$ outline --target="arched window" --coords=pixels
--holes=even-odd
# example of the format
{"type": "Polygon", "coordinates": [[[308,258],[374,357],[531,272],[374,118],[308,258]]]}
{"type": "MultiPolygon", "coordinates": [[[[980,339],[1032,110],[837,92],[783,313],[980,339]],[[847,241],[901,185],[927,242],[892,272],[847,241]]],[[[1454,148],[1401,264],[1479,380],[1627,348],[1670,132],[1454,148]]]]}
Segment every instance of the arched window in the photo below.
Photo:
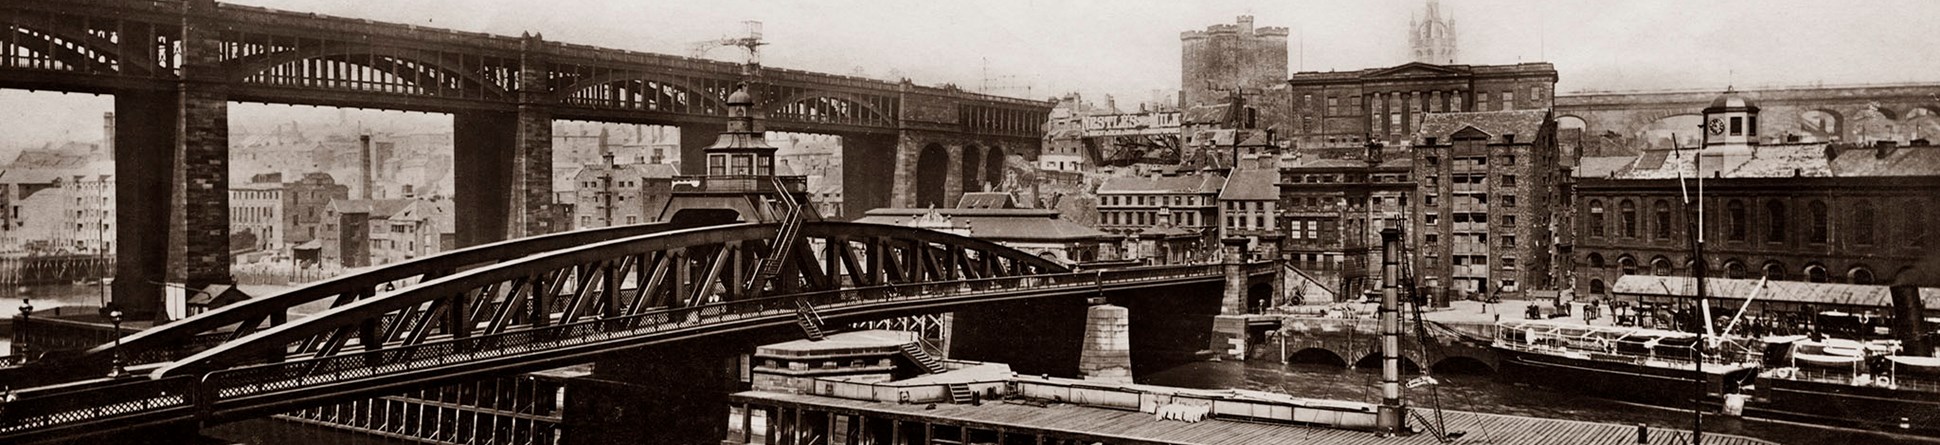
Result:
{"type": "Polygon", "coordinates": [[[1590,294],[1600,296],[1605,294],[1606,290],[1604,282],[1600,279],[1592,279],[1589,284],[1590,294]]]}
{"type": "Polygon", "coordinates": [[[1673,272],[1671,261],[1666,258],[1660,256],[1652,259],[1651,264],[1652,270],[1652,274],[1658,276],[1670,276],[1673,272]]]}
{"type": "Polygon", "coordinates": [[[1766,208],[1768,223],[1767,242],[1782,242],[1786,239],[1785,208],[1784,204],[1778,201],[1767,201],[1766,208]]]}
{"type": "Polygon", "coordinates": [[[1741,261],[1733,259],[1727,261],[1725,265],[1725,278],[1740,279],[1746,278],[1747,272],[1747,266],[1741,261]]]}
{"type": "Polygon", "coordinates": [[[1671,238],[1671,228],[1672,220],[1670,207],[1667,201],[1659,199],[1655,203],[1654,208],[1655,220],[1654,235],[1656,239],[1667,240],[1671,238]]]}
{"type": "Polygon", "coordinates": [[[1599,253],[1593,252],[1588,255],[1587,260],[1588,263],[1591,268],[1601,268],[1605,267],[1605,260],[1599,253]]]}
{"type": "Polygon", "coordinates": [[[1635,259],[1627,255],[1624,255],[1619,257],[1618,264],[1623,275],[1634,275],[1637,271],[1637,264],[1635,259]]]}
{"type": "Polygon", "coordinates": [[[1822,201],[1814,201],[1809,204],[1809,209],[1811,221],[1811,230],[1808,240],[1809,242],[1822,244],[1827,242],[1829,237],[1829,219],[1827,207],[1822,201]]]}
{"type": "Polygon", "coordinates": [[[1727,203],[1728,240],[1735,241],[1742,241],[1746,240],[1748,228],[1747,216],[1744,204],[1741,201],[1733,199],[1727,203]]]}
{"type": "Polygon", "coordinates": [[[1633,238],[1638,236],[1637,227],[1637,211],[1635,206],[1630,200],[1622,200],[1619,205],[1620,209],[1622,229],[1622,236],[1626,237],[1633,238]]]}
{"type": "Polygon", "coordinates": [[[1764,277],[1770,280],[1786,280],[1786,274],[1783,264],[1776,262],[1768,262],[1763,267],[1764,277]]]}
{"type": "Polygon", "coordinates": [[[1851,284],[1864,285],[1875,284],[1876,278],[1871,270],[1863,266],[1856,266],[1849,270],[1848,275],[1851,284]]]}
{"type": "Polygon", "coordinates": [[[1874,209],[1870,202],[1862,200],[1856,203],[1853,210],[1853,226],[1851,231],[1853,240],[1857,245],[1870,245],[1874,243],[1875,229],[1875,218],[1874,209]]]}
{"type": "Polygon", "coordinates": [[[1817,264],[1810,264],[1804,268],[1804,272],[1808,281],[1815,283],[1823,283],[1827,282],[1828,278],[1826,269],[1822,266],[1817,264]]]}
{"type": "Polygon", "coordinates": [[[1589,230],[1591,237],[1603,237],[1605,233],[1604,207],[1600,200],[1592,200],[1590,203],[1589,230]]]}

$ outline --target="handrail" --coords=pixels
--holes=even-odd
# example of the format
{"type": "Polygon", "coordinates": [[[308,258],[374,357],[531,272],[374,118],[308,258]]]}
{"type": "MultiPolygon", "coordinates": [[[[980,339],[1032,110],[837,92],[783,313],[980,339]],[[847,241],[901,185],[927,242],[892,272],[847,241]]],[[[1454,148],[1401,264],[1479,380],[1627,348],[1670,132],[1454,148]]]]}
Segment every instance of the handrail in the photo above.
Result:
{"type": "Polygon", "coordinates": [[[791,306],[802,303],[835,308],[850,308],[883,303],[965,297],[1028,290],[1090,289],[1103,284],[1129,284],[1185,278],[1222,277],[1223,264],[1203,264],[973,279],[946,282],[884,285],[715,303],[685,308],[661,308],[637,314],[514,330],[483,336],[432,339],[424,343],[283,362],[248,365],[200,374],[169,376],[158,371],[154,380],[122,380],[75,388],[47,388],[24,391],[0,413],[0,436],[32,429],[96,422],[111,418],[131,418],[194,406],[191,412],[208,413],[228,403],[263,403],[260,398],[280,391],[398,372],[418,371],[471,361],[494,360],[573,347],[591,347],[638,338],[716,324],[771,318],[793,312],[791,306]]]}

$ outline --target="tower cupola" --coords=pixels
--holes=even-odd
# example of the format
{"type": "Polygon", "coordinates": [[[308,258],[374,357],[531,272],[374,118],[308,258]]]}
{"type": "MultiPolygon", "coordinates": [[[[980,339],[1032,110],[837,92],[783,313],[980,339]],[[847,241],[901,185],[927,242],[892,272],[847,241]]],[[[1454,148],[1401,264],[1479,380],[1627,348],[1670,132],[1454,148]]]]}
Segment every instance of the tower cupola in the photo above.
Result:
{"type": "Polygon", "coordinates": [[[1758,115],[1759,109],[1752,101],[1733,89],[1729,89],[1712,101],[1702,112],[1703,118],[1703,148],[1707,149],[1756,145],[1758,136],[1758,115]]]}
{"type": "Polygon", "coordinates": [[[747,90],[747,85],[743,84],[729,96],[726,102],[729,119],[726,130],[719,134],[715,143],[704,149],[706,156],[707,174],[711,176],[725,175],[740,176],[771,176],[775,174],[775,154],[778,149],[768,144],[753,115],[754,100],[747,90]]]}

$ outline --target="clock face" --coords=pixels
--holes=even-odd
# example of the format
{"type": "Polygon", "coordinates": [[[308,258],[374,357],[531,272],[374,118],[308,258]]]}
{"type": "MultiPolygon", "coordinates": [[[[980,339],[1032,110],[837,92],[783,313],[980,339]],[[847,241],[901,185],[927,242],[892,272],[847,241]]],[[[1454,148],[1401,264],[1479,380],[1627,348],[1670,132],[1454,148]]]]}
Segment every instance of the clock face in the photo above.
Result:
{"type": "Polygon", "coordinates": [[[1708,124],[1708,128],[1711,133],[1715,135],[1720,135],[1724,133],[1725,129],[1725,125],[1723,120],[1719,118],[1712,118],[1708,124]]]}

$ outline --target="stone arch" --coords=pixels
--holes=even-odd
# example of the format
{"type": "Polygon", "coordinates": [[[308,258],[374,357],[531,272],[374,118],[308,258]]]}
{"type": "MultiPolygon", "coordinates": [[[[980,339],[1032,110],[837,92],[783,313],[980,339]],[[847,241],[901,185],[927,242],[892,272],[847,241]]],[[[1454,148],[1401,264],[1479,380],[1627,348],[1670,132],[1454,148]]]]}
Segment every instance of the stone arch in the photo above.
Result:
{"type": "Polygon", "coordinates": [[[1590,252],[1586,259],[1590,268],[1603,268],[1607,266],[1604,258],[1599,252],[1590,252]]]}
{"type": "Polygon", "coordinates": [[[951,153],[941,145],[932,143],[925,146],[917,155],[915,207],[946,207],[945,181],[949,173],[951,153]]]}
{"type": "Polygon", "coordinates": [[[1567,114],[1562,116],[1555,118],[1558,130],[1572,129],[1573,128],[1588,131],[1588,121],[1582,117],[1571,114],[1567,114]]]}
{"type": "Polygon", "coordinates": [[[1830,278],[1827,268],[1823,265],[1816,262],[1806,264],[1802,269],[1802,273],[1808,282],[1821,283],[1829,282],[1830,278]]]}
{"type": "Polygon", "coordinates": [[[1622,275],[1632,275],[1637,273],[1638,269],[1637,260],[1632,256],[1628,254],[1621,254],[1618,259],[1617,264],[1622,275]]]}
{"type": "Polygon", "coordinates": [[[1349,365],[1348,361],[1338,352],[1330,349],[1319,347],[1310,347],[1295,351],[1286,357],[1288,363],[1300,363],[1330,365],[1345,367],[1349,365]]]}
{"type": "Polygon", "coordinates": [[[982,177],[980,170],[983,166],[983,149],[973,144],[966,144],[961,149],[959,171],[960,184],[959,191],[965,193],[977,192],[982,191],[980,178],[982,177]]]}
{"type": "Polygon", "coordinates": [[[1674,273],[1673,264],[1668,258],[1660,255],[1654,257],[1650,260],[1651,274],[1657,276],[1669,276],[1674,273]]]}
{"type": "Polygon", "coordinates": [[[1748,278],[1748,268],[1745,262],[1736,258],[1731,258],[1726,260],[1724,267],[1724,278],[1741,279],[1748,278]]]}
{"type": "Polygon", "coordinates": [[[1811,137],[1813,141],[1830,141],[1834,139],[1844,139],[1846,117],[1836,110],[1821,108],[1801,110],[1797,118],[1799,127],[1795,130],[1799,133],[1811,137]]]}
{"type": "Polygon", "coordinates": [[[1599,278],[1594,278],[1590,280],[1589,287],[1590,294],[1594,296],[1606,296],[1607,292],[1607,288],[1603,280],[1599,278]]]}
{"type": "Polygon", "coordinates": [[[1639,142],[1645,147],[1655,149],[1667,149],[1677,145],[1691,147],[1702,143],[1697,128],[1702,122],[1702,115],[1688,112],[1674,112],[1658,116],[1643,125],[1638,136],[1639,142]],[[1676,144],[1672,140],[1674,135],[1677,139],[1676,144]]]}
{"type": "Polygon", "coordinates": [[[1006,179],[1007,154],[1001,146],[995,145],[990,145],[984,155],[984,164],[983,169],[985,180],[990,183],[993,187],[1000,187],[1006,179]]]}
{"type": "Polygon", "coordinates": [[[1775,260],[1765,262],[1761,269],[1765,278],[1772,280],[1786,280],[1788,276],[1784,264],[1775,260]]]}
{"type": "Polygon", "coordinates": [[[1901,122],[1908,140],[1926,139],[1930,142],[1940,141],[1940,106],[1924,105],[1926,106],[1917,106],[1904,113],[1901,122]]]}
{"type": "Polygon", "coordinates": [[[1848,282],[1852,284],[1867,285],[1874,284],[1878,282],[1877,278],[1871,268],[1863,264],[1858,264],[1851,267],[1846,273],[1848,282]]]}
{"type": "MultiPolygon", "coordinates": [[[[1353,367],[1357,369],[1380,369],[1382,365],[1382,354],[1377,350],[1364,355],[1359,359],[1355,361],[1353,367]]],[[[1404,374],[1419,374],[1422,370],[1415,354],[1408,352],[1403,352],[1399,358],[1401,371],[1404,374]]]]}
{"type": "Polygon", "coordinates": [[[1433,363],[1429,369],[1439,374],[1492,374],[1497,371],[1488,363],[1478,358],[1467,356],[1447,356],[1433,363]]]}
{"type": "Polygon", "coordinates": [[[1884,140],[1893,140],[1899,129],[1899,124],[1896,113],[1887,108],[1867,107],[1852,113],[1847,130],[1850,140],[1854,142],[1862,142],[1884,140]]]}

